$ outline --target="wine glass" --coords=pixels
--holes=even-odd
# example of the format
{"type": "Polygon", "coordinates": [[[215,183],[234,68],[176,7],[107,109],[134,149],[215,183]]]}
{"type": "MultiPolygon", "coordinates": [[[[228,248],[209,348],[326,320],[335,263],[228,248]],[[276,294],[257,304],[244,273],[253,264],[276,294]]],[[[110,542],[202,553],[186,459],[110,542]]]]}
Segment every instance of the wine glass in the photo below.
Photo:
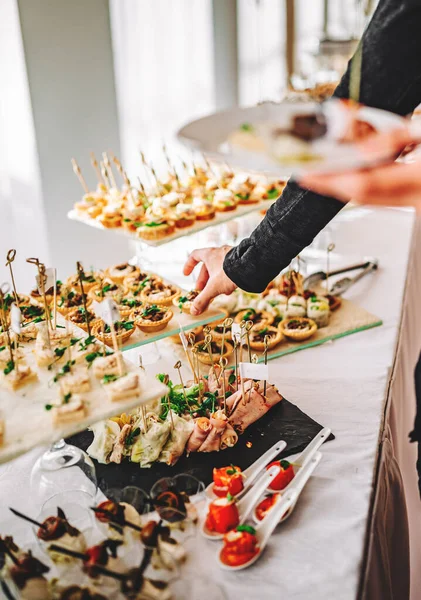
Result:
{"type": "Polygon", "coordinates": [[[89,495],[93,499],[96,495],[98,487],[94,463],[87,453],[75,446],[66,443],[63,438],[55,443],[37,459],[32,469],[30,477],[30,487],[32,496],[41,504],[54,494],[75,491],[80,491],[89,495]]]}

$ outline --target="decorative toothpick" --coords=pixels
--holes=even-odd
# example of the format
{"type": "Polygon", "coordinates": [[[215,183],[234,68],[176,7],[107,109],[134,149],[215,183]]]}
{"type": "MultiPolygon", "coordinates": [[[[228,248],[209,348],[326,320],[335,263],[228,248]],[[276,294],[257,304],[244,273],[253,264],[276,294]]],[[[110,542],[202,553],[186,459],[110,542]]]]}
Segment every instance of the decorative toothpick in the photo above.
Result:
{"type": "Polygon", "coordinates": [[[16,249],[12,249],[8,251],[7,256],[7,261],[5,266],[9,267],[12,284],[13,290],[14,295],[17,306],[19,306],[19,297],[17,293],[14,276],[12,267],[12,263],[14,260],[16,256],[16,249]]]}
{"type": "Polygon", "coordinates": [[[223,402],[223,406],[224,414],[227,415],[226,396],[225,375],[225,369],[228,363],[228,361],[226,357],[221,357],[219,361],[220,369],[221,367],[222,384],[223,402]]]}
{"type": "Polygon", "coordinates": [[[254,324],[253,325],[253,321],[249,320],[245,322],[247,323],[246,324],[245,327],[247,343],[248,346],[249,362],[252,362],[251,348],[250,345],[250,331],[252,328],[254,324]]]}
{"type": "MultiPolygon", "coordinates": [[[[253,354],[250,362],[253,364],[257,364],[258,362],[258,356],[255,354],[253,354]]],[[[249,391],[247,403],[249,403],[251,398],[251,394],[253,389],[253,385],[251,385],[249,391]]]]}
{"type": "Polygon", "coordinates": [[[183,393],[186,403],[188,402],[184,384],[183,381],[182,375],[181,374],[181,370],[182,364],[180,360],[175,363],[174,368],[178,370],[178,373],[180,381],[182,387],[183,393]]]}
{"type": "Polygon", "coordinates": [[[2,328],[6,334],[8,349],[9,347],[10,361],[14,366],[14,358],[12,348],[12,344],[9,329],[7,325],[7,320],[5,306],[5,296],[8,292],[10,288],[8,283],[2,283],[0,290],[0,312],[2,328]]]}
{"type": "Polygon", "coordinates": [[[103,177],[107,190],[108,192],[111,187],[111,182],[110,180],[108,171],[106,167],[102,161],[100,164],[100,165],[102,177],[103,177]]]}
{"type": "Polygon", "coordinates": [[[215,378],[216,378],[217,384],[219,387],[219,377],[216,371],[215,366],[213,359],[212,348],[212,337],[210,333],[209,333],[205,335],[205,348],[208,352],[212,370],[213,370],[215,378]]]}
{"type": "Polygon", "coordinates": [[[47,335],[49,348],[51,347],[50,338],[50,334],[49,330],[52,326],[51,327],[50,313],[47,301],[46,296],[45,284],[47,279],[45,272],[45,265],[40,262],[38,258],[29,258],[25,261],[30,264],[34,264],[36,266],[38,271],[37,286],[41,291],[41,294],[43,298],[44,304],[45,315],[47,327],[46,328],[47,335]]]}
{"type": "MultiPolygon", "coordinates": [[[[183,349],[185,353],[191,369],[194,381],[196,382],[196,376],[195,369],[190,356],[188,349],[188,341],[183,328],[180,322],[179,321],[180,330],[179,335],[183,349]]],[[[193,334],[188,334],[191,335],[195,335],[193,334]]]]}
{"type": "MultiPolygon", "coordinates": [[[[141,407],[141,412],[144,430],[146,434],[148,429],[147,427],[146,410],[146,409],[144,404],[142,404],[141,407]]],[[[145,368],[143,365],[143,360],[141,355],[139,352],[138,359],[139,367],[145,374],[145,368]]]]}
{"type": "Polygon", "coordinates": [[[106,152],[103,152],[102,155],[103,159],[103,163],[106,168],[109,178],[110,181],[113,188],[117,188],[116,182],[114,176],[109,158],[106,152]]]}
{"type": "Polygon", "coordinates": [[[328,245],[327,250],[327,254],[326,279],[326,289],[327,295],[329,292],[329,284],[330,264],[330,253],[335,249],[335,245],[336,244],[332,243],[328,245]]]}
{"type": "Polygon", "coordinates": [[[223,330],[221,346],[221,358],[223,357],[224,351],[225,337],[226,333],[226,329],[232,326],[233,322],[233,318],[227,317],[223,322],[223,330]]]}
{"type": "Polygon", "coordinates": [[[98,182],[100,184],[105,184],[98,162],[93,151],[90,154],[91,164],[94,169],[97,176],[98,182]]]}
{"type": "Polygon", "coordinates": [[[244,361],[242,359],[243,357],[243,353],[244,339],[246,335],[245,333],[246,331],[246,321],[242,320],[240,324],[241,335],[240,340],[240,363],[244,361]]]}
{"type": "MultiPolygon", "coordinates": [[[[267,365],[267,357],[268,345],[270,338],[268,335],[265,335],[264,338],[264,364],[267,365]]],[[[265,378],[264,383],[264,390],[263,395],[266,396],[267,381],[265,378]]]]}
{"type": "Polygon", "coordinates": [[[85,315],[86,324],[89,338],[91,335],[91,330],[88,312],[87,309],[86,296],[84,291],[83,282],[84,271],[83,267],[79,261],[77,261],[77,273],[78,275],[82,298],[85,315]]]}
{"type": "Polygon", "coordinates": [[[236,390],[237,392],[238,390],[238,343],[236,337],[233,341],[234,349],[235,370],[236,390]]]}
{"type": "MultiPolygon", "coordinates": [[[[169,391],[166,395],[166,398],[168,407],[168,411],[170,415],[171,425],[171,429],[173,432],[174,428],[174,423],[169,396],[169,391]]],[[[169,381],[169,377],[167,373],[165,376],[163,381],[164,385],[168,385],[169,381]]],[[[184,391],[184,387],[182,383],[182,385],[184,391]]],[[[181,382],[181,378],[181,374],[180,377],[181,382]]]]}
{"type": "Polygon", "coordinates": [[[198,376],[199,394],[199,402],[201,405],[202,399],[202,388],[200,378],[201,380],[200,371],[200,362],[198,358],[198,351],[197,347],[193,346],[191,351],[193,356],[193,361],[195,364],[198,376]]]}
{"type": "Polygon", "coordinates": [[[80,183],[81,183],[83,189],[86,194],[89,194],[89,189],[83,176],[81,172],[81,170],[79,166],[74,158],[72,158],[71,161],[72,166],[74,172],[78,178],[80,183]]]}

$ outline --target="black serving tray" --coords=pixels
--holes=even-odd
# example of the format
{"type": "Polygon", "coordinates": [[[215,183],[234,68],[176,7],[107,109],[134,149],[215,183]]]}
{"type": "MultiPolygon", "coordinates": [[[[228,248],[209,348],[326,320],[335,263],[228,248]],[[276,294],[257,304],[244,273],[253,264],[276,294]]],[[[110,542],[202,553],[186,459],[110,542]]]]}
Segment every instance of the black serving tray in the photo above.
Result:
{"type": "MultiPolygon", "coordinates": [[[[188,457],[182,456],[175,466],[170,467],[162,463],[154,463],[152,467],[147,469],[140,468],[138,464],[132,463],[126,460],[119,464],[102,464],[95,462],[99,488],[106,494],[109,488],[122,488],[126,486],[137,486],[148,492],[155,482],[162,477],[174,476],[180,473],[188,473],[203,481],[207,486],[212,480],[212,471],[214,467],[221,467],[233,464],[244,470],[274,444],[281,439],[287,442],[287,447],[279,456],[284,457],[302,451],[323,427],[285,398],[280,403],[274,406],[263,418],[251,425],[239,439],[235,447],[220,452],[204,453],[193,453],[188,457]]],[[[68,438],[67,442],[85,450],[93,440],[93,433],[87,430],[68,438]]],[[[329,439],[335,439],[332,434],[329,439]]]]}

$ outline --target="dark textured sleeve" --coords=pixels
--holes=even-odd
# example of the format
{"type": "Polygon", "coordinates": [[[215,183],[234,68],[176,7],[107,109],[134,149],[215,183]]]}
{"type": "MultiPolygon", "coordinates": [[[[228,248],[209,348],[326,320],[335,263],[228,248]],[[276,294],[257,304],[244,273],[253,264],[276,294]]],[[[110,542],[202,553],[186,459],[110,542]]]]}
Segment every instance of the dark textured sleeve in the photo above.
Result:
{"type": "MultiPolygon", "coordinates": [[[[363,51],[360,101],[365,104],[404,115],[411,113],[421,100],[421,0],[381,0],[363,37],[363,51]]],[[[339,211],[344,205],[337,200],[325,197],[301,188],[295,182],[290,181],[279,199],[271,207],[263,220],[251,235],[228,253],[224,262],[224,271],[240,288],[252,292],[262,292],[268,283],[302,251],[339,211]]],[[[336,97],[348,97],[349,66],[335,92],[336,97]]]]}

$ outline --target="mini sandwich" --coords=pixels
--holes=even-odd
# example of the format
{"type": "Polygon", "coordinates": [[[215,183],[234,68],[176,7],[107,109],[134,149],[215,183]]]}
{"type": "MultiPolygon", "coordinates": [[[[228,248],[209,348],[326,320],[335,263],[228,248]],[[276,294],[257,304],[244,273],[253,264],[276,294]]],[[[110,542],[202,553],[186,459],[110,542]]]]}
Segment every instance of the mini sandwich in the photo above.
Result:
{"type": "Polygon", "coordinates": [[[91,385],[88,372],[85,368],[77,368],[64,375],[61,379],[62,392],[65,394],[72,393],[80,393],[89,392],[91,388],[91,385]]]}
{"type": "Polygon", "coordinates": [[[0,381],[6,388],[10,390],[15,391],[25,385],[38,379],[37,374],[31,370],[29,366],[25,364],[19,363],[16,368],[16,364],[8,373],[1,372],[1,377],[0,381]]]}
{"type": "Polygon", "coordinates": [[[53,411],[53,421],[55,425],[60,425],[74,422],[80,420],[86,416],[86,406],[83,397],[77,394],[71,396],[70,401],[54,408],[53,411]]]}
{"type": "Polygon", "coordinates": [[[111,401],[115,402],[116,401],[125,400],[132,397],[138,396],[140,393],[140,383],[138,374],[134,373],[129,373],[105,385],[105,389],[111,401]]]}
{"type": "Polygon", "coordinates": [[[121,354],[120,352],[118,356],[116,353],[110,355],[98,357],[95,360],[92,367],[93,373],[96,378],[101,379],[106,375],[119,375],[119,362],[118,357],[121,356],[120,360],[123,361],[121,354]]]}

